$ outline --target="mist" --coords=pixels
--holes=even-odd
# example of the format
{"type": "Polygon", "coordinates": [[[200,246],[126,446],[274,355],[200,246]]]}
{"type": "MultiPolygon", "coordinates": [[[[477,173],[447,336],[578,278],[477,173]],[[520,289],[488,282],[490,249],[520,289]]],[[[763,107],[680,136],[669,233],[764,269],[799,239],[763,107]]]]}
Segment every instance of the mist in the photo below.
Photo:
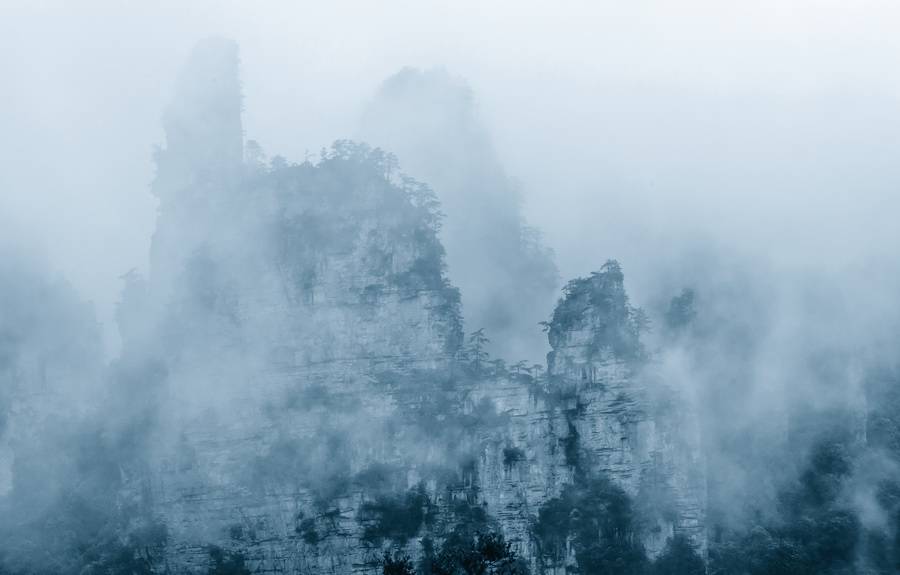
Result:
{"type": "MultiPolygon", "coordinates": [[[[271,4],[264,10],[229,3],[158,3],[152,8],[113,2],[52,3],[9,3],[4,9],[4,124],[9,126],[4,143],[4,213],[16,213],[20,228],[35,229],[56,263],[95,302],[108,325],[122,272],[145,263],[155,204],[147,190],[154,171],[147,151],[162,138],[159,121],[179,66],[196,40],[216,33],[235,38],[242,46],[246,134],[294,161],[358,130],[358,120],[382,81],[404,67],[442,67],[472,84],[480,113],[508,173],[520,181],[526,218],[544,232],[556,252],[562,278],[590,270],[584,252],[598,248],[635,266],[643,265],[624,249],[644,253],[643,243],[700,233],[795,262],[815,253],[817,259],[844,263],[893,240],[884,202],[890,202],[897,175],[890,151],[896,144],[896,47],[890,28],[894,9],[886,3],[764,3],[743,10],[693,1],[666,8],[649,2],[627,8],[573,3],[553,11],[537,3],[498,4],[474,10],[463,3],[426,8],[399,3],[378,7],[271,4]],[[94,274],[95,253],[103,248],[110,269],[94,274]],[[371,26],[345,21],[347,10],[371,26]],[[29,181],[29,192],[11,193],[29,181]],[[501,27],[507,40],[494,40],[501,27]]],[[[115,330],[106,329],[107,345],[115,347],[115,330]]]]}
{"type": "Polygon", "coordinates": [[[658,572],[690,550],[714,573],[817,572],[889,573],[900,567],[896,491],[898,408],[900,177],[899,9],[889,2],[759,2],[747,7],[711,2],[418,3],[193,2],[11,3],[0,9],[0,158],[0,501],[9,518],[0,529],[19,535],[0,551],[0,572],[201,572],[283,571],[388,572],[388,557],[408,557],[420,574],[482,536],[506,537],[509,564],[533,572],[658,572]],[[545,523],[621,490],[635,521],[589,543],[579,525],[545,523]],[[42,528],[51,516],[65,517],[63,531],[39,558],[42,528]],[[621,561],[611,570],[594,551],[607,540],[621,561]],[[104,557],[143,548],[129,568],[104,557]],[[51,557],[87,547],[98,551],[57,563],[51,557]],[[395,508],[423,515],[412,528],[395,508]]]}

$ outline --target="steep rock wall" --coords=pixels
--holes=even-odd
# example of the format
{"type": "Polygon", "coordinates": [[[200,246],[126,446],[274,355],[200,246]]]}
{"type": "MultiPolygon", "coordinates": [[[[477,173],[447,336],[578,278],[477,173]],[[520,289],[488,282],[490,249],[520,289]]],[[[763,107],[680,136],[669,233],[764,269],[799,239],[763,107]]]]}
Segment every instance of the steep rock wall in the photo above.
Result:
{"type": "Polygon", "coordinates": [[[363,146],[340,141],[314,165],[240,159],[239,81],[224,77],[236,72],[236,51],[215,41],[193,56],[165,125],[169,145],[158,153],[160,210],[148,279],[130,276],[119,314],[124,340],[122,363],[147,400],[135,419],[153,421],[143,456],[127,471],[130,488],[167,531],[166,566],[198,573],[219,561],[241,558],[255,572],[312,573],[377,572],[383,549],[402,549],[417,560],[460,525],[500,531],[535,571],[560,571],[575,559],[546,559],[532,533],[540,508],[582,473],[605,475],[638,500],[674,494],[673,504],[644,537],[652,554],[676,531],[686,532],[703,547],[703,475],[688,411],[652,377],[639,340],[641,320],[627,304],[620,270],[607,268],[590,279],[571,282],[548,327],[552,347],[545,376],[506,368],[488,369],[462,347],[460,297],[445,276],[435,200],[426,187],[400,176],[391,157],[363,146]],[[203,89],[191,86],[191,78],[210,84],[203,89]]]}

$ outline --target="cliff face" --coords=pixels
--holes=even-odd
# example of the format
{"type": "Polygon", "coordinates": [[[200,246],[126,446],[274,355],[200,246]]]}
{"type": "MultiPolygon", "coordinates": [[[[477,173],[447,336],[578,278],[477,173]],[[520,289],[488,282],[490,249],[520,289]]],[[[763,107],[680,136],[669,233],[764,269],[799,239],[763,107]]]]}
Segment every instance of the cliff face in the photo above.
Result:
{"type": "Polygon", "coordinates": [[[546,378],[525,375],[487,382],[477,387],[473,396],[489,399],[510,422],[502,433],[486,440],[480,472],[479,492],[500,521],[508,538],[521,543],[521,550],[537,571],[562,572],[576,565],[579,543],[565,525],[555,527],[566,543],[563,549],[552,550],[540,535],[544,509],[567,487],[600,477],[608,479],[635,502],[635,512],[641,524],[638,536],[650,557],[660,554],[667,540],[676,534],[684,535],[702,551],[706,547],[705,514],[706,484],[699,432],[690,400],[654,374],[654,369],[639,341],[644,319],[641,311],[629,306],[618,264],[609,261],[598,274],[570,282],[547,327],[551,345],[546,378]]]}
{"type": "MultiPolygon", "coordinates": [[[[149,278],[131,277],[120,311],[125,342],[124,357],[140,379],[150,364],[163,366],[150,409],[155,422],[146,459],[135,471],[133,485],[168,531],[167,560],[173,565],[202,569],[209,563],[209,544],[240,552],[259,564],[295,572],[345,571],[371,560],[360,543],[363,529],[358,519],[362,492],[355,478],[374,464],[390,465],[389,486],[395,485],[403,463],[422,448],[393,429],[403,405],[417,405],[428,388],[420,382],[412,398],[397,397],[395,380],[417,373],[444,372],[460,347],[459,293],[443,278],[443,250],[436,238],[437,220],[428,188],[398,176],[390,158],[358,144],[338,143],[316,164],[266,166],[233,158],[241,142],[222,143],[222,138],[234,138],[240,106],[228,106],[215,112],[169,114],[166,126],[169,146],[158,154],[160,213],[149,278]]],[[[207,99],[239,100],[236,81],[222,80],[217,74],[237,68],[221,60],[236,57],[227,44],[213,58],[205,44],[191,60],[189,77],[216,78],[215,89],[179,88],[187,94],[188,108],[213,106],[207,99]]]]}
{"type": "MultiPolygon", "coordinates": [[[[348,569],[367,560],[360,540],[363,528],[357,519],[362,492],[353,482],[373,464],[400,465],[422,448],[391,427],[402,419],[397,410],[421,399],[399,397],[395,382],[412,374],[444,371],[459,348],[458,296],[442,277],[441,254],[420,189],[390,182],[382,159],[366,148],[340,145],[317,165],[289,167],[249,175],[234,201],[240,231],[222,238],[214,230],[174,277],[171,303],[160,305],[170,313],[156,330],[168,339],[160,353],[167,367],[166,398],[159,415],[165,423],[152,460],[152,502],[170,531],[172,563],[203,567],[209,561],[207,544],[241,550],[249,559],[288,570],[348,569]]],[[[426,380],[416,380],[419,395],[428,391],[426,380]]],[[[154,278],[150,277],[148,291],[153,294],[154,278]]]]}
{"type": "Polygon", "coordinates": [[[690,398],[661,376],[641,342],[641,334],[649,325],[642,310],[630,306],[624,288],[624,277],[618,264],[611,260],[589,278],[574,280],[567,285],[565,297],[556,308],[548,331],[553,350],[548,357],[549,380],[568,396],[568,410],[565,416],[569,441],[578,448],[573,451],[573,465],[610,478],[634,498],[646,527],[642,537],[649,554],[654,555],[661,551],[667,539],[676,534],[685,535],[705,550],[705,514],[706,482],[698,419],[690,398]]]}
{"type": "Polygon", "coordinates": [[[160,210],[149,277],[129,276],[119,315],[125,344],[117,373],[121,393],[133,395],[131,420],[146,423],[141,451],[123,470],[126,490],[167,533],[161,565],[197,572],[230,562],[244,562],[255,571],[298,573],[376,572],[384,549],[403,549],[416,560],[433,557],[432,549],[453,533],[500,531],[534,570],[561,571],[577,560],[578,545],[552,554],[534,529],[544,507],[574,483],[603,476],[639,503],[649,526],[640,535],[652,555],[677,531],[704,547],[703,471],[688,407],[680,397],[652,376],[652,364],[639,344],[643,316],[627,304],[621,271],[612,263],[590,278],[571,282],[549,325],[551,351],[546,369],[490,362],[478,337],[463,345],[458,291],[447,281],[435,199],[428,188],[400,175],[392,158],[362,145],[339,142],[314,165],[240,158],[240,99],[233,46],[214,42],[197,49],[165,125],[169,145],[158,153],[160,210]]]}

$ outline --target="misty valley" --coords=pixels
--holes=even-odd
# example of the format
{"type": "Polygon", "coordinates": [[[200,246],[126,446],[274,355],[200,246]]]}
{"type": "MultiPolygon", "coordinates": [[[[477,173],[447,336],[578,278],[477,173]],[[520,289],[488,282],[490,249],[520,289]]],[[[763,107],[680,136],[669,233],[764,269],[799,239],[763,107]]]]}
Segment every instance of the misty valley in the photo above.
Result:
{"type": "MultiPolygon", "coordinates": [[[[786,314],[770,294],[771,285],[787,280],[732,259],[696,260],[661,279],[659,293],[643,302],[629,296],[629,260],[596,250],[583,276],[560,278],[554,252],[523,212],[516,185],[494,149],[468,84],[442,70],[403,69],[386,80],[359,121],[364,141],[340,140],[299,162],[284,157],[246,136],[238,43],[213,37],[196,44],[179,76],[162,121],[164,143],[153,152],[157,212],[146,273],[135,268],[122,276],[115,318],[122,347],[110,358],[103,353],[101,327],[90,302],[65,281],[15,247],[0,246],[0,575],[205,574],[563,575],[833,575],[900,573],[900,361],[896,346],[852,332],[845,339],[793,315],[804,330],[778,331],[786,314]]],[[[843,313],[813,288],[799,299],[818,314],[843,313]]]]}

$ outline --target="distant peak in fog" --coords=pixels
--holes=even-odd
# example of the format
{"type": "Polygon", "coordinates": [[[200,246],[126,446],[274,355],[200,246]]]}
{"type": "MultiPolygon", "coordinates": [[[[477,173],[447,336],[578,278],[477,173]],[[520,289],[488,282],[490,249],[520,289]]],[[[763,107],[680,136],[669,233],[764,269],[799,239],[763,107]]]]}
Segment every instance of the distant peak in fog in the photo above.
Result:
{"type": "Polygon", "coordinates": [[[540,358],[546,350],[546,343],[536,325],[549,317],[556,294],[558,279],[552,251],[546,247],[539,231],[527,224],[522,213],[519,188],[506,172],[495,151],[489,134],[479,114],[477,100],[471,87],[462,79],[440,68],[423,71],[405,67],[383,83],[364,114],[361,129],[362,138],[397,155],[403,169],[435,190],[447,218],[441,236],[447,251],[448,270],[451,281],[460,287],[468,331],[484,328],[491,337],[493,351],[506,359],[540,358]]]}
{"type": "MultiPolygon", "coordinates": [[[[206,177],[220,171],[225,166],[238,166],[243,160],[242,96],[239,69],[238,47],[235,41],[222,38],[209,38],[198,43],[192,51],[177,80],[174,96],[165,111],[163,121],[166,137],[166,152],[173,162],[177,162],[181,169],[203,172],[206,177]]],[[[162,170],[157,176],[163,178],[172,175],[162,170]]],[[[233,177],[235,172],[225,170],[224,176],[233,177]]],[[[179,174],[183,177],[191,177],[191,174],[179,174]]]]}

